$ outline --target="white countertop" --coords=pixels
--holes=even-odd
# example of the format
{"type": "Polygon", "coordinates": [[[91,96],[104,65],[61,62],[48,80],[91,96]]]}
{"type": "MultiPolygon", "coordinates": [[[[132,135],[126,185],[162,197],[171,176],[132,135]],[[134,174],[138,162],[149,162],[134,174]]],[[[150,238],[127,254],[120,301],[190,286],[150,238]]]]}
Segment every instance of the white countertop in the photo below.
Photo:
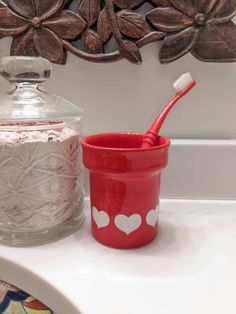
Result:
{"type": "Polygon", "coordinates": [[[58,314],[193,314],[236,314],[236,201],[199,201],[177,200],[161,200],[160,231],[158,238],[150,245],[140,249],[125,251],[116,250],[104,247],[91,238],[88,220],[75,235],[56,243],[35,248],[11,248],[0,245],[0,278],[19,286],[34,295],[49,306],[58,314]]]}

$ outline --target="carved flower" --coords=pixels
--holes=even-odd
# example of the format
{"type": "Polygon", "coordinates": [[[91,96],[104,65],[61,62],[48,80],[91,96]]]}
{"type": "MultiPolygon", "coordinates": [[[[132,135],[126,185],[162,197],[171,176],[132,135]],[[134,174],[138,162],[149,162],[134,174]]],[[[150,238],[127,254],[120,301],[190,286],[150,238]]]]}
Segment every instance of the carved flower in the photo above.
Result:
{"type": "Polygon", "coordinates": [[[77,14],[73,12],[63,9],[64,0],[7,0],[5,5],[4,1],[0,1],[0,37],[7,36],[12,36],[14,37],[11,48],[11,55],[25,55],[42,56],[55,63],[64,63],[66,55],[66,51],[64,50],[62,40],[64,39],[69,40],[74,39],[80,35],[86,26],[84,19],[77,14]]]}
{"type": "MultiPolygon", "coordinates": [[[[162,45],[160,53],[160,61],[163,63],[171,62],[181,57],[190,51],[199,59],[203,61],[228,61],[226,60],[236,61],[236,25],[230,20],[236,15],[236,0],[164,0],[166,6],[156,8],[147,14],[147,18],[154,27],[167,33],[162,45]]],[[[164,2],[161,0],[157,0],[156,2],[164,2]]]]}

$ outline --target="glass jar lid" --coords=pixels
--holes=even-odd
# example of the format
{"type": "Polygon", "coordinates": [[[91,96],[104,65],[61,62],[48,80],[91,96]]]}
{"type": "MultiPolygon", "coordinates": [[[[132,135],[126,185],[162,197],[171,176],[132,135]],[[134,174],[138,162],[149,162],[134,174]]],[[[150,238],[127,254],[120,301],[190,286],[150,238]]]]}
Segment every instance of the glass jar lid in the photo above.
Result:
{"type": "Polygon", "coordinates": [[[9,91],[0,95],[0,123],[7,122],[42,121],[54,121],[58,120],[62,121],[73,120],[79,120],[82,115],[82,111],[79,107],[68,101],[56,95],[47,92],[41,84],[51,77],[52,66],[49,61],[40,57],[5,57],[0,60],[0,74],[13,86],[9,91]]]}

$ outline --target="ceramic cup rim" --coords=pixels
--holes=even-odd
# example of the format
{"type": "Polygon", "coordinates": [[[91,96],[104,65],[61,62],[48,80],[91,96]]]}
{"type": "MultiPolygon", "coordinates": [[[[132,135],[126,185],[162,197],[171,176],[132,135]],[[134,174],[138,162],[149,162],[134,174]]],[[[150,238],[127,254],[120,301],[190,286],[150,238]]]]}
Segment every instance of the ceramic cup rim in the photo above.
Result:
{"type": "Polygon", "coordinates": [[[159,145],[147,148],[121,148],[100,146],[91,144],[88,143],[89,140],[110,136],[123,136],[121,135],[130,136],[144,136],[144,134],[143,133],[133,132],[113,132],[111,133],[100,133],[91,135],[84,137],[81,141],[82,146],[95,150],[100,151],[113,151],[113,152],[117,151],[122,152],[138,152],[143,151],[141,152],[148,151],[153,151],[169,147],[170,146],[170,142],[169,138],[160,135],[159,137],[165,142],[159,145]]]}

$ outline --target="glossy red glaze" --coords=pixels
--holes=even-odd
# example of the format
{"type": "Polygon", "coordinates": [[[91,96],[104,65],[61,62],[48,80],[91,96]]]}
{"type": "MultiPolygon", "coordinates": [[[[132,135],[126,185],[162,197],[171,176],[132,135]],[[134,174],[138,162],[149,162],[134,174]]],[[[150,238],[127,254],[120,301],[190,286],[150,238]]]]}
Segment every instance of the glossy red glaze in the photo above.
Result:
{"type": "Polygon", "coordinates": [[[142,148],[146,148],[155,146],[159,135],[159,132],[163,124],[167,117],[167,116],[171,110],[179,100],[191,91],[196,84],[197,83],[194,79],[185,89],[175,95],[175,96],[172,100],[164,109],[158,116],[153,123],[150,128],[144,136],[143,141],[141,145],[142,148]]]}
{"type": "Polygon", "coordinates": [[[110,133],[93,135],[85,138],[81,141],[83,149],[83,159],[85,166],[90,170],[90,190],[92,214],[92,232],[95,238],[100,242],[105,245],[116,248],[134,248],[142,246],[151,242],[157,236],[158,223],[151,225],[147,223],[147,215],[153,216],[149,212],[158,207],[159,203],[160,178],[161,170],[166,167],[168,160],[168,152],[170,144],[169,140],[163,137],[159,137],[157,146],[146,149],[140,149],[144,134],[128,133],[110,133]]]}

